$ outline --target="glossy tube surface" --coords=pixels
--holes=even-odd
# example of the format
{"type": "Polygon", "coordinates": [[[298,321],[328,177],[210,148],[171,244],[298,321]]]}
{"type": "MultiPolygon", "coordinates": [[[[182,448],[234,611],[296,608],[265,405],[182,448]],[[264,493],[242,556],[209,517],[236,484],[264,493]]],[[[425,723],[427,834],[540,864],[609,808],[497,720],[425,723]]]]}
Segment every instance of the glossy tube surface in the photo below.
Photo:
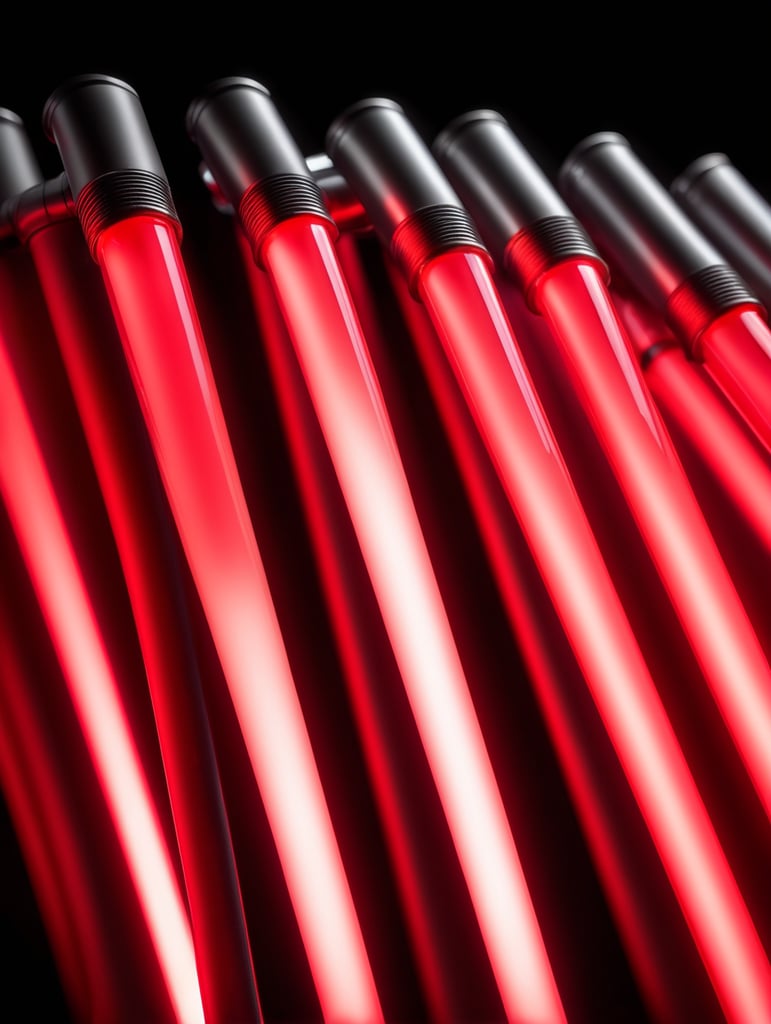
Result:
{"type": "MultiPolygon", "coordinates": [[[[0,780],[54,957],[73,1021],[107,1020],[122,1024],[150,1018],[162,1024],[178,1021],[156,955],[140,902],[114,826],[114,820],[97,775],[28,577],[22,578],[21,553],[2,537],[4,576],[0,602],[0,780]]],[[[28,1019],[60,1019],[33,1015],[33,1008],[51,999],[51,992],[35,988],[22,1003],[28,1019]]],[[[35,985],[43,985],[43,975],[30,974],[14,981],[22,994],[33,976],[35,985]]],[[[5,987],[6,1006],[11,1010],[10,991],[5,987]]],[[[3,516],[2,532],[11,531],[3,516]]]]}
{"type": "Polygon", "coordinates": [[[97,256],[178,529],[226,679],[273,835],[326,1020],[368,1023],[380,1020],[382,1014],[355,908],[335,836],[235,459],[175,232],[165,219],[137,216],[108,227],[99,236],[97,256]]]}
{"type": "MultiPolygon", "coordinates": [[[[445,352],[422,303],[415,301],[395,266],[389,263],[394,290],[405,316],[464,479],[513,628],[523,650],[533,686],[631,965],[645,1002],[657,1019],[673,1020],[693,1010],[706,1019],[712,1019],[704,1006],[701,979],[664,949],[664,937],[672,934],[672,913],[680,915],[661,898],[657,874],[636,831],[630,827],[630,809],[614,780],[621,771],[614,753],[608,758],[582,700],[587,684],[576,662],[567,654],[558,621],[554,623],[538,598],[537,567],[522,549],[525,542],[513,521],[514,513],[445,352]]],[[[575,637],[568,635],[566,640],[575,647],[575,637]]]]}
{"type": "Polygon", "coordinates": [[[157,470],[110,313],[98,271],[89,254],[76,221],[54,224],[31,235],[29,244],[89,446],[120,557],[145,664],[183,868],[207,1023],[259,1020],[260,1012],[229,831],[183,591],[176,541],[157,470]]]}
{"type": "Polygon", "coordinates": [[[452,251],[427,263],[420,278],[420,296],[439,335],[536,558],[618,756],[637,799],[718,996],[729,1019],[749,1023],[771,1012],[771,971],[768,960],[616,594],[538,400],[485,263],[476,255],[452,251]]]}
{"type": "Polygon", "coordinates": [[[94,761],[145,914],[156,953],[180,1024],[203,1022],[200,991],[189,922],[144,772],[125,714],[113,668],[67,530],[6,346],[0,343],[0,489],[58,655],[86,741],[94,761]]]}
{"type": "Polygon", "coordinates": [[[698,351],[706,367],[718,385],[733,403],[764,445],[771,451],[771,328],[756,310],[736,309],[724,314],[716,319],[703,331],[698,342],[698,351]]]}
{"type": "Polygon", "coordinates": [[[561,345],[565,364],[579,392],[711,690],[768,815],[771,816],[771,668],[701,510],[602,279],[592,264],[565,262],[544,273],[538,282],[534,303],[550,325],[555,338],[561,345]]]}
{"type": "Polygon", "coordinates": [[[266,238],[261,254],[299,359],[350,513],[465,875],[508,1019],[565,1020],[563,1011],[525,879],[422,533],[386,408],[351,298],[326,226],[301,218],[285,221],[266,238]]]}
{"type": "Polygon", "coordinates": [[[625,295],[614,294],[613,299],[642,365],[646,382],[657,404],[669,421],[673,423],[711,469],[720,487],[770,552],[771,544],[771,463],[741,420],[732,404],[725,401],[703,366],[688,358],[684,348],[669,332],[664,324],[654,323],[625,295]]]}
{"type": "MultiPolygon", "coordinates": [[[[268,275],[255,264],[248,238],[238,230],[237,239],[288,438],[331,617],[352,702],[399,887],[422,983],[437,1019],[451,1019],[462,1004],[456,963],[458,942],[456,918],[446,894],[438,882],[436,851],[444,849],[443,838],[432,826],[435,819],[426,806],[425,790],[430,781],[423,763],[414,754],[409,710],[394,689],[402,684],[385,636],[381,642],[382,621],[374,621],[371,588],[345,505],[316,415],[268,275]]],[[[459,945],[468,950],[468,939],[459,945]]]]}
{"type": "MultiPolygon", "coordinates": [[[[18,651],[18,640],[11,636],[10,594],[0,592],[0,779],[0,785],[23,857],[68,1003],[74,1013],[85,1016],[89,1000],[89,973],[85,965],[96,961],[89,956],[84,958],[84,923],[87,919],[88,887],[81,888],[81,881],[72,861],[86,862],[82,852],[71,858],[73,846],[72,821],[68,814],[68,791],[71,785],[54,755],[37,695],[25,673],[29,666],[24,665],[18,651]]],[[[89,951],[98,957],[98,949],[89,951]]]]}

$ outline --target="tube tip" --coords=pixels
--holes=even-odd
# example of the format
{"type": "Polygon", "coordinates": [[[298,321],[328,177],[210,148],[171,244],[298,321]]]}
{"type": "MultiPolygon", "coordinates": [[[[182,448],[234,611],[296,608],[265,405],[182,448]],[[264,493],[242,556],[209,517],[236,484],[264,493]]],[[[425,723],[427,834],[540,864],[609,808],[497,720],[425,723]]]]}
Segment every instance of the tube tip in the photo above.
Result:
{"type": "Polygon", "coordinates": [[[0,121],[12,124],[19,127],[23,126],[23,121],[21,117],[13,111],[6,108],[0,107],[0,121]]]}
{"type": "Polygon", "coordinates": [[[50,141],[54,141],[53,130],[53,120],[56,109],[61,101],[75,90],[92,85],[107,85],[123,89],[135,96],[139,95],[130,84],[123,80],[109,75],[97,73],[87,73],[80,75],[74,76],[61,83],[48,98],[43,109],[42,120],[43,130],[50,141]]]}
{"type": "Polygon", "coordinates": [[[330,124],[325,135],[325,148],[333,159],[335,152],[352,121],[373,108],[385,108],[404,115],[404,109],[398,102],[387,97],[368,97],[355,102],[342,111],[330,124]]]}
{"type": "Polygon", "coordinates": [[[202,112],[208,104],[215,96],[232,89],[251,89],[269,97],[271,93],[263,84],[251,78],[244,76],[229,76],[219,78],[209,83],[202,93],[193,100],[188,106],[185,119],[186,131],[192,140],[195,135],[196,123],[202,112]]]}
{"type": "Polygon", "coordinates": [[[586,136],[571,149],[561,165],[558,175],[558,183],[563,187],[573,175],[579,167],[581,161],[588,151],[594,148],[605,145],[620,145],[631,149],[630,141],[623,134],[613,131],[599,131],[586,136]]]}
{"type": "Polygon", "coordinates": [[[714,152],[705,154],[691,162],[672,182],[670,188],[672,194],[678,197],[685,195],[700,177],[715,167],[729,165],[731,162],[727,155],[721,152],[714,152]]]}
{"type": "Polygon", "coordinates": [[[484,121],[490,121],[503,124],[508,124],[506,118],[498,112],[491,109],[481,108],[468,111],[452,119],[436,137],[432,145],[432,149],[436,158],[443,159],[460,133],[466,128],[473,124],[484,121]]]}

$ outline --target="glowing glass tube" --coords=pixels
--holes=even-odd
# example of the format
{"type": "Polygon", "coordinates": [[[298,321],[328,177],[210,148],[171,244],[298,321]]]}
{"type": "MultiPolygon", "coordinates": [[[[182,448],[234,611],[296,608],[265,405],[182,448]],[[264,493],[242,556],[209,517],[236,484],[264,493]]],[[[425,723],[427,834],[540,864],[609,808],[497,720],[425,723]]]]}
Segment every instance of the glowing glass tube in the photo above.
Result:
{"type": "Polygon", "coordinates": [[[256,538],[180,248],[179,227],[166,179],[134,90],[121,81],[98,75],[77,78],[50,97],[44,116],[49,134],[59,147],[87,241],[101,272],[177,527],[223,669],[278,852],[324,1014],[328,1020],[378,1021],[382,1014],[366,950],[256,538]],[[99,146],[91,142],[91,133],[102,131],[99,146]]]}
{"type": "Polygon", "coordinates": [[[359,197],[376,230],[405,275],[413,294],[425,305],[531,547],[587,679],[601,715],[648,824],[717,993],[729,1017],[748,1022],[771,1006],[771,976],[768,960],[623,611],[531,381],[493,281],[490,260],[464,207],[397,103],[376,98],[354,105],[333,124],[326,137],[329,155],[359,197]],[[699,863],[700,885],[695,887],[694,864],[699,863]],[[705,884],[715,899],[704,900],[705,884]]]}
{"type": "Polygon", "coordinates": [[[544,1021],[563,1021],[564,1013],[513,838],[414,504],[389,417],[358,317],[332,242],[336,233],[302,157],[283,126],[267,92],[259,84],[243,79],[228,79],[214,85],[207,96],[192,105],[188,123],[226,197],[233,199],[257,258],[269,276],[340,482],[468,885],[508,1019],[525,1016],[544,1021]],[[256,178],[243,184],[252,170],[256,178]]]}

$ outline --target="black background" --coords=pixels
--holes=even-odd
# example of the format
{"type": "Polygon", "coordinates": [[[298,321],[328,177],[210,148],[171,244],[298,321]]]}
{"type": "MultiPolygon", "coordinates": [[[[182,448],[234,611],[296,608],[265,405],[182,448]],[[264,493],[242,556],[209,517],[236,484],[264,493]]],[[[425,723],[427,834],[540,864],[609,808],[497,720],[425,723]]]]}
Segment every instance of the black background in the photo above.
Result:
{"type": "Polygon", "coordinates": [[[178,200],[198,193],[197,156],[183,126],[187,106],[211,81],[227,75],[247,75],[267,85],[306,153],[323,150],[325,128],[345,106],[367,96],[384,95],[401,101],[429,139],[456,115],[477,107],[493,107],[503,112],[550,173],[555,170],[574,144],[592,131],[613,130],[624,133],[664,180],[670,180],[691,160],[711,150],[725,151],[749,178],[763,188],[771,179],[771,157],[768,144],[768,37],[766,27],[734,4],[714,16],[699,8],[618,5],[605,14],[573,4],[566,11],[543,4],[502,8],[493,16],[483,4],[441,8],[429,13],[418,6],[358,5],[346,14],[325,8],[306,15],[287,4],[251,8],[229,18],[225,7],[160,23],[156,11],[105,9],[104,19],[59,20],[14,10],[0,71],[0,104],[23,117],[47,172],[60,170],[54,146],[42,137],[41,114],[48,95],[71,75],[101,71],[125,79],[139,92],[178,200]]]}
{"type": "MultiPolygon", "coordinates": [[[[710,151],[724,151],[758,189],[771,192],[768,103],[771,95],[767,28],[732,5],[718,10],[716,20],[704,7],[655,9],[617,4],[606,16],[577,4],[567,11],[542,2],[532,8],[506,4],[494,15],[483,5],[465,4],[427,9],[362,4],[346,11],[327,6],[310,12],[285,3],[272,9],[219,7],[175,15],[170,23],[160,22],[160,9],[110,7],[90,18],[63,10],[55,17],[17,11],[12,15],[0,68],[0,105],[22,117],[46,175],[61,170],[55,146],[42,135],[41,115],[47,97],[71,76],[98,71],[124,79],[138,91],[168,174],[184,229],[209,210],[209,199],[198,174],[198,154],[185,132],[186,107],[210,82],[222,76],[247,75],[267,86],[306,155],[323,151],[326,127],[347,105],[367,96],[388,96],[401,102],[428,141],[453,117],[473,108],[492,107],[502,112],[550,175],[583,136],[602,129],[623,132],[663,181],[668,182],[692,160],[710,151]]],[[[52,1024],[67,1018],[9,819],[3,815],[0,842],[0,932],[14,947],[1,973],[9,1004],[21,1003],[32,985],[52,1024]]]]}

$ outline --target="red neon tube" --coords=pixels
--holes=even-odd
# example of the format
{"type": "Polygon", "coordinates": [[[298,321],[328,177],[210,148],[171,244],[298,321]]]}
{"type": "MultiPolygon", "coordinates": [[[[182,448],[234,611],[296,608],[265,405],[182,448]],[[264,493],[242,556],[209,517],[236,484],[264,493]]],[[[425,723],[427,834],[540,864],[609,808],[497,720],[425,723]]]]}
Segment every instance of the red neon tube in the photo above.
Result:
{"type": "MultiPolygon", "coordinates": [[[[145,663],[183,867],[207,1021],[259,1020],[260,1012],[237,879],[212,742],[192,648],[191,626],[186,617],[174,538],[171,534],[152,452],[133,417],[139,414],[121,387],[125,371],[105,349],[114,324],[99,307],[101,280],[84,244],[77,222],[37,230],[29,243],[85,429],[121,559],[145,663]]],[[[115,337],[116,350],[122,359],[119,340],[115,337]]]]}
{"type": "Polygon", "coordinates": [[[692,491],[637,364],[633,363],[627,340],[604,287],[593,268],[576,262],[563,264],[544,274],[536,291],[556,338],[562,339],[564,357],[572,362],[577,386],[592,387],[589,405],[605,448],[662,577],[714,697],[769,817],[771,808],[771,672],[765,655],[692,491]]]}
{"type": "Polygon", "coordinates": [[[569,636],[606,727],[641,808],[717,994],[729,1019],[749,1023],[771,1012],[771,967],[631,630],[530,379],[491,276],[489,259],[463,207],[398,105],[385,99],[357,103],[328,131],[328,152],[352,187],[431,318],[480,429],[569,636]]]}
{"type": "MultiPolygon", "coordinates": [[[[31,758],[27,761],[25,746],[15,744],[15,736],[20,726],[2,693],[0,697],[0,784],[44,926],[68,1005],[79,1019],[87,1020],[88,1008],[86,983],[76,929],[72,920],[72,908],[63,897],[67,887],[59,871],[55,869],[57,847],[43,826],[44,814],[49,810],[48,806],[42,811],[40,797],[28,780],[31,758]]],[[[7,667],[2,659],[0,667],[5,673],[7,667]]]]}
{"type": "Polygon", "coordinates": [[[690,359],[669,328],[641,304],[625,293],[616,290],[612,297],[643,368],[646,381],[659,407],[695,449],[712,471],[721,488],[766,548],[771,552],[771,463],[757,443],[711,384],[701,365],[690,359]]]}
{"type": "Polygon", "coordinates": [[[564,645],[560,625],[547,610],[548,595],[538,602],[540,575],[519,538],[510,503],[425,307],[411,295],[403,275],[393,261],[387,260],[392,287],[407,322],[464,479],[511,622],[519,642],[564,775],[636,977],[646,1001],[657,1019],[678,1019],[686,1015],[708,1017],[702,985],[687,954],[675,963],[672,948],[684,949],[663,939],[678,927],[665,895],[654,880],[657,876],[644,855],[645,842],[630,824],[630,809],[612,781],[618,769],[617,759],[603,757],[603,745],[577,696],[585,687],[584,676],[564,645]]]}
{"type": "Polygon", "coordinates": [[[500,260],[507,273],[521,285],[531,309],[547,321],[568,374],[606,454],[708,684],[766,811],[771,818],[771,668],[687,477],[610,296],[603,264],[563,201],[499,115],[486,111],[466,114],[448,127],[435,144],[444,168],[493,248],[508,231],[500,260]]]}
{"type": "MultiPolygon", "coordinates": [[[[549,512],[543,494],[530,494],[528,504],[516,496],[523,524],[540,519],[538,526],[522,525],[541,557],[540,564],[558,608],[570,610],[569,633],[581,632],[581,661],[588,679],[596,686],[595,697],[646,816],[723,1005],[734,1020],[750,1020],[769,1000],[767,961],[755,944],[754,930],[652,683],[641,660],[635,668],[637,647],[610,581],[600,576],[600,553],[591,556],[588,535],[580,559],[576,557],[574,530],[549,512]],[[717,900],[704,902],[704,889],[693,889],[695,859],[699,858],[717,900]],[[632,679],[636,693],[614,694],[621,678],[632,679]],[[599,635],[614,617],[614,649],[599,635]],[[668,779],[670,789],[659,791],[652,778],[668,779]],[[713,912],[723,929],[731,926],[731,939],[724,930],[718,939],[713,912]],[[750,971],[741,982],[733,972],[743,966],[750,971]],[[726,972],[726,956],[734,960],[731,970],[726,972]],[[590,602],[587,581],[592,583],[590,602]]],[[[496,386],[496,380],[506,382],[505,370],[523,375],[524,366],[509,363],[504,347],[510,339],[498,340],[501,354],[495,375],[493,360],[485,359],[492,345],[481,346],[483,312],[504,317],[478,273],[487,264],[469,265],[476,256],[447,254],[423,269],[423,300],[438,330],[444,326],[444,344],[465,332],[469,344],[461,349],[457,342],[450,351],[468,386],[471,397],[483,393],[487,403],[475,402],[475,412],[512,493],[515,458],[525,464],[519,444],[515,453],[507,439],[528,437],[505,411],[512,402],[508,387],[496,386]],[[463,317],[459,309],[475,280],[480,287],[480,303],[468,303],[463,317]],[[472,358],[471,345],[483,351],[472,358]]],[[[575,502],[567,489],[560,495],[564,479],[555,449],[550,452],[544,440],[531,438],[554,460],[549,504],[577,524],[575,534],[583,532],[584,519],[576,519],[575,502]]],[[[516,472],[533,474],[533,465],[520,465],[516,472]]]]}
{"type": "Polygon", "coordinates": [[[79,927],[88,896],[88,886],[82,890],[74,883],[76,875],[70,863],[66,869],[70,823],[65,811],[70,780],[65,781],[64,765],[57,763],[42,724],[45,720],[25,673],[19,642],[12,640],[12,610],[10,598],[5,592],[9,577],[9,560],[4,557],[5,575],[3,590],[0,594],[0,778],[0,784],[20,846],[68,1002],[79,1018],[85,1019],[88,994],[87,973],[79,927]],[[77,899],[68,898],[73,889],[79,890],[77,899]]]}
{"type": "Polygon", "coordinates": [[[733,403],[768,450],[771,451],[771,331],[765,318],[755,309],[737,309],[720,315],[704,328],[695,344],[695,351],[717,384],[733,403]]]}
{"type": "MultiPolygon", "coordinates": [[[[257,259],[268,275],[294,347],[345,498],[466,880],[508,1019],[565,1020],[564,1012],[465,676],[364,335],[333,245],[336,231],[299,151],[293,152],[267,93],[258,83],[229,78],[214,85],[207,99],[195,102],[189,122],[211,171],[226,196],[232,197],[232,177],[219,146],[254,147],[258,179],[244,192],[242,180],[235,181],[235,202],[257,259]],[[246,130],[243,138],[225,139],[219,118],[224,105],[227,126],[240,114],[246,130]],[[284,158],[283,170],[262,177],[263,161],[273,161],[277,152],[284,158]],[[296,189],[293,203],[286,195],[289,178],[296,189]],[[280,177],[281,193],[275,197],[269,190],[280,177]],[[264,128],[269,145],[259,135],[264,128]]],[[[237,179],[245,177],[244,160],[234,161],[237,179]]]]}
{"type": "Polygon", "coordinates": [[[121,562],[145,664],[184,875],[207,1023],[258,1020],[260,1013],[229,832],[183,594],[175,540],[157,470],[99,274],[84,243],[79,223],[72,217],[47,223],[42,212],[45,187],[22,126],[6,121],[0,124],[4,180],[19,168],[17,233],[27,240],[57,338],[94,464],[121,562]]]}
{"type": "MultiPolygon", "coordinates": [[[[7,545],[3,536],[4,587],[0,597],[0,695],[1,712],[0,776],[15,828],[74,1020],[108,1020],[130,1024],[149,1015],[160,1022],[178,1020],[154,954],[150,933],[114,830],[114,821],[84,739],[21,556],[3,514],[3,528],[10,536],[7,545]]],[[[30,1013],[38,993],[31,992],[28,1007],[30,1013]]]]}
{"type": "Polygon", "coordinates": [[[759,300],[686,211],[635,154],[627,139],[616,133],[598,133],[583,140],[566,159],[560,172],[560,187],[611,266],[664,319],[695,360],[702,362],[766,447],[771,447],[771,334],[764,309],[759,300]]]}
{"type": "Polygon", "coordinates": [[[0,346],[0,436],[3,454],[0,464],[0,489],[62,667],[88,745],[113,816],[134,885],[138,892],[158,960],[180,1024],[204,1020],[189,921],[139,756],[127,722],[110,659],[67,530],[4,340],[0,346]]]}
{"type": "MultiPolygon", "coordinates": [[[[267,274],[255,264],[248,239],[239,229],[236,236],[288,436],[330,611],[369,768],[401,894],[421,978],[436,1020],[452,1019],[464,1004],[465,973],[457,970],[457,926],[437,866],[437,850],[444,851],[434,817],[429,814],[423,766],[412,748],[408,711],[395,701],[395,687],[402,683],[384,642],[375,642],[381,627],[372,621],[373,610],[365,570],[356,570],[361,558],[321,431],[267,274]]],[[[466,935],[462,944],[467,957],[470,940],[466,935]]]]}
{"type": "Polygon", "coordinates": [[[383,1018],[361,930],[336,839],[252,523],[180,249],[174,212],[157,155],[133,89],[105,76],[85,76],[54,94],[45,111],[49,133],[76,174],[70,181],[86,236],[101,272],[175,520],[222,667],[273,834],[325,1020],[370,1023],[383,1018]],[[125,156],[117,131],[129,126],[142,141],[135,156],[141,168],[112,171],[104,163],[125,156]],[[117,173],[136,185],[129,209],[111,191],[117,173]],[[101,127],[104,147],[90,159],[89,133],[101,127]],[[72,157],[79,144],[85,148],[79,160],[72,157]]]}
{"type": "MultiPolygon", "coordinates": [[[[741,173],[724,153],[709,153],[693,161],[671,184],[670,192],[697,226],[736,270],[768,311],[771,307],[771,203],[741,173]]],[[[771,335],[764,319],[760,325],[755,316],[741,316],[742,325],[713,324],[696,344],[710,372],[763,441],[769,448],[771,413],[769,409],[771,388],[771,335]]]]}
{"type": "Polygon", "coordinates": [[[504,119],[487,111],[468,114],[449,127],[436,143],[446,169],[476,221],[490,228],[491,246],[507,228],[510,233],[500,258],[508,273],[522,285],[531,308],[548,322],[564,364],[608,458],[715,699],[769,817],[771,805],[771,668],[691,487],[610,296],[602,265],[562,200],[512,134],[504,119]],[[501,204],[509,209],[494,233],[489,223],[501,204]],[[576,242],[568,246],[565,234],[573,228],[576,242]]]}

